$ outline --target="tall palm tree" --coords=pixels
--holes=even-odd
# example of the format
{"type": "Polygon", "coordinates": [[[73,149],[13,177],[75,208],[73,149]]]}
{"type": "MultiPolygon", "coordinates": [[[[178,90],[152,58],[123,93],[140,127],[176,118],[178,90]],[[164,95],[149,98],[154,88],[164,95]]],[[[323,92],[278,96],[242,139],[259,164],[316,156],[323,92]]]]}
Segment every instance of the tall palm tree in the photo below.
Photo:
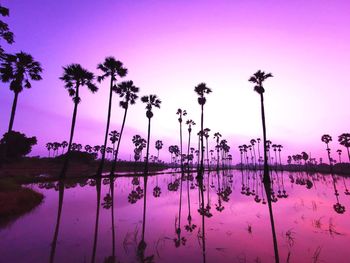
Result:
{"type": "Polygon", "coordinates": [[[326,134],[321,137],[321,141],[325,143],[327,148],[326,148],[328,156],[329,162],[332,170],[332,157],[331,159],[330,153],[331,149],[329,148],[329,144],[332,140],[332,137],[330,135],[326,134]]]}
{"type": "Polygon", "coordinates": [[[129,105],[133,105],[135,104],[138,97],[137,94],[139,92],[139,88],[135,86],[134,85],[133,81],[126,81],[119,84],[118,85],[115,90],[119,97],[124,99],[120,102],[120,107],[124,108],[124,113],[123,120],[120,132],[119,140],[118,140],[116,152],[114,158],[114,162],[113,162],[110,174],[113,175],[115,171],[116,164],[118,156],[120,144],[125,124],[127,113],[129,106],[129,105]]]}
{"type": "Polygon", "coordinates": [[[50,159],[50,152],[53,147],[53,143],[49,143],[51,142],[47,143],[46,142],[46,147],[48,151],[49,155],[48,156],[50,159]]]}
{"type": "Polygon", "coordinates": [[[263,136],[264,156],[264,175],[263,179],[265,183],[270,183],[269,169],[268,166],[267,159],[266,130],[265,118],[264,103],[264,99],[263,95],[265,91],[263,87],[263,83],[267,78],[272,77],[273,77],[271,73],[266,73],[263,71],[259,70],[251,76],[248,81],[253,83],[257,85],[254,86],[254,91],[255,91],[260,95],[261,107],[262,122],[263,132],[263,136]]]}
{"type": "Polygon", "coordinates": [[[255,146],[256,140],[255,139],[251,139],[250,142],[251,145],[253,149],[254,159],[254,167],[256,170],[256,157],[255,146]]]}
{"type": "Polygon", "coordinates": [[[187,115],[187,114],[186,110],[183,110],[179,108],[176,113],[178,116],[179,114],[178,122],[179,120],[180,128],[180,157],[181,167],[181,171],[183,171],[183,158],[182,154],[183,156],[182,149],[182,117],[187,115]]]}
{"type": "Polygon", "coordinates": [[[206,146],[207,162],[207,169],[210,170],[209,161],[209,150],[208,141],[210,129],[209,128],[205,128],[204,131],[204,136],[206,139],[206,146]]]}
{"type": "Polygon", "coordinates": [[[348,155],[349,160],[350,162],[350,154],[349,150],[350,146],[350,133],[344,133],[340,135],[339,134],[338,141],[339,143],[345,147],[346,147],[348,155]]]}
{"type": "Polygon", "coordinates": [[[263,180],[267,196],[269,209],[272,232],[274,244],[275,257],[276,263],[280,262],[279,261],[278,248],[277,242],[274,221],[272,210],[271,197],[271,179],[269,173],[269,169],[267,161],[267,150],[266,127],[265,119],[264,102],[264,98],[263,93],[264,95],[265,90],[263,86],[263,82],[267,79],[274,76],[270,73],[266,73],[263,71],[259,70],[251,76],[248,81],[255,84],[254,89],[260,96],[261,106],[262,125],[263,131],[263,135],[264,157],[264,171],[263,180]]]}
{"type": "Polygon", "coordinates": [[[148,119],[148,130],[147,143],[146,158],[145,171],[145,175],[149,174],[148,173],[148,169],[149,153],[150,135],[151,123],[151,119],[153,116],[152,108],[155,107],[160,108],[161,100],[155,95],[150,95],[146,96],[142,96],[141,101],[144,103],[146,103],[146,116],[148,119]]]}
{"type": "Polygon", "coordinates": [[[61,174],[62,179],[64,177],[68,166],[71,149],[74,134],[77,112],[79,102],[80,103],[81,99],[79,95],[80,89],[81,87],[85,86],[93,93],[97,92],[98,88],[93,82],[94,78],[94,74],[85,69],[79,64],[71,64],[63,68],[64,72],[60,79],[65,83],[65,87],[68,91],[70,97],[72,97],[74,103],[74,107],[72,121],[71,126],[70,137],[68,147],[64,164],[61,174]]]}
{"type": "Polygon", "coordinates": [[[197,124],[192,120],[190,119],[186,121],[186,125],[188,125],[188,131],[189,135],[188,140],[187,155],[187,157],[188,169],[189,169],[190,153],[190,146],[191,140],[190,140],[191,138],[192,126],[197,124]]]}
{"type": "Polygon", "coordinates": [[[155,147],[157,151],[157,159],[159,162],[159,152],[163,147],[163,142],[161,140],[157,140],[155,144],[155,147]]]}
{"type": "Polygon", "coordinates": [[[8,133],[12,131],[16,110],[18,98],[19,93],[23,91],[23,87],[29,89],[32,87],[30,80],[37,81],[42,80],[41,74],[42,68],[39,62],[35,61],[31,55],[23,52],[20,52],[13,55],[6,55],[5,60],[1,63],[0,70],[0,74],[2,82],[10,82],[10,88],[14,93],[14,98],[12,106],[11,115],[8,129],[8,133]]]}
{"type": "Polygon", "coordinates": [[[214,133],[214,138],[216,141],[216,147],[215,147],[217,151],[217,172],[219,169],[219,153],[220,149],[219,145],[220,139],[222,136],[219,132],[215,132],[217,133],[214,133]]]}
{"type": "MultiPolygon", "coordinates": [[[[109,99],[107,119],[104,142],[104,148],[106,148],[108,135],[109,131],[110,121],[111,116],[112,100],[113,89],[116,89],[115,82],[117,81],[117,77],[125,77],[127,73],[127,69],[123,67],[123,63],[113,57],[106,57],[103,63],[100,64],[96,67],[104,73],[98,77],[97,80],[99,83],[103,80],[108,77],[110,77],[109,99]]],[[[98,177],[102,172],[105,159],[105,150],[102,154],[101,161],[97,172],[98,177]]]]}
{"type": "Polygon", "coordinates": [[[115,130],[114,130],[109,133],[111,144],[112,142],[113,148],[113,154],[115,151],[115,144],[119,139],[120,133],[115,130]]]}
{"type": "Polygon", "coordinates": [[[64,153],[64,149],[68,146],[68,142],[67,141],[63,141],[61,144],[62,150],[62,155],[64,153]]]}
{"type": "Polygon", "coordinates": [[[198,98],[198,102],[201,107],[201,126],[200,139],[201,157],[200,168],[198,172],[197,178],[199,179],[203,179],[204,165],[203,160],[204,162],[203,156],[204,158],[204,146],[203,142],[204,128],[204,105],[206,102],[205,94],[208,94],[212,92],[212,90],[211,89],[207,87],[205,83],[200,83],[200,84],[196,86],[194,91],[196,92],[199,97],[198,98]]]}

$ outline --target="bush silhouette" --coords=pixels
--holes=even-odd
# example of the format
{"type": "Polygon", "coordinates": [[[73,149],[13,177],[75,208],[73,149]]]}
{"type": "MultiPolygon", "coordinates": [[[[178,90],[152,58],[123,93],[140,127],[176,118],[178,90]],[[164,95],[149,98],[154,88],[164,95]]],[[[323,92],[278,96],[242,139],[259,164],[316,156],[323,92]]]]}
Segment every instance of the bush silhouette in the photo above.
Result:
{"type": "Polygon", "coordinates": [[[3,137],[0,142],[0,152],[4,153],[4,155],[5,159],[9,160],[18,159],[30,153],[32,149],[32,146],[36,145],[37,141],[36,137],[26,137],[26,135],[19,132],[13,131],[4,134],[3,137]]]}

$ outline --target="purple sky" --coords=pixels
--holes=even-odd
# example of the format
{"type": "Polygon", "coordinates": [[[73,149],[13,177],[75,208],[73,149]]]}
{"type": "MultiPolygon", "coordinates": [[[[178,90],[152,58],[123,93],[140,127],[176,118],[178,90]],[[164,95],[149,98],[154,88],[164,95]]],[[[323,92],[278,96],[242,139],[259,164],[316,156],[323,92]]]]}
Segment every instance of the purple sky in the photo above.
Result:
{"type": "MultiPolygon", "coordinates": [[[[327,133],[333,136],[333,152],[340,147],[336,141],[338,135],[349,131],[350,110],[348,105],[350,81],[348,72],[350,57],[350,2],[346,1],[149,1],[78,1],[10,0],[1,3],[10,8],[10,17],[4,19],[15,34],[16,43],[11,46],[3,44],[6,51],[13,52],[22,50],[29,53],[42,64],[44,70],[42,82],[33,82],[32,90],[25,90],[20,94],[14,129],[39,137],[39,144],[34,149],[33,154],[46,154],[43,145],[48,141],[68,140],[73,103],[59,78],[62,74],[62,66],[72,63],[78,63],[97,74],[96,65],[111,55],[122,61],[130,72],[123,80],[132,80],[140,89],[140,95],[157,94],[163,102],[160,110],[156,109],[152,121],[151,142],[154,155],[154,141],[161,138],[165,143],[165,148],[161,152],[162,159],[169,160],[168,145],[178,144],[178,125],[176,111],[179,107],[188,110],[188,117],[199,123],[201,113],[193,87],[203,81],[214,91],[208,96],[205,108],[205,127],[209,127],[213,133],[219,131],[228,141],[235,159],[238,160],[237,145],[248,143],[251,138],[262,137],[259,96],[247,80],[258,68],[273,73],[274,77],[265,82],[265,100],[268,138],[274,143],[285,145],[285,155],[308,151],[316,157],[322,156],[325,147],[320,140],[322,134],[327,133]]],[[[100,85],[99,93],[93,94],[85,90],[81,95],[82,101],[79,106],[75,135],[75,142],[94,145],[103,143],[108,97],[108,80],[100,85]]],[[[128,159],[132,153],[131,137],[137,133],[146,138],[147,124],[144,107],[139,101],[129,112],[121,156],[128,159]]],[[[0,90],[0,134],[6,133],[13,96],[5,83],[0,90]]],[[[111,128],[119,130],[123,113],[115,95],[111,128]]],[[[194,131],[198,131],[199,124],[194,131]]]]}

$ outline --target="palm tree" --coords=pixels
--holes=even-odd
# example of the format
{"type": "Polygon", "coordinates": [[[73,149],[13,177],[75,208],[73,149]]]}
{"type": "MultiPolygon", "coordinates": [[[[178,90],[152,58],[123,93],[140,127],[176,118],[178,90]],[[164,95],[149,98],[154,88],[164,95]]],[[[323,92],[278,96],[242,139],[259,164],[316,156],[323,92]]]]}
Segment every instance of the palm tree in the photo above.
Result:
{"type": "Polygon", "coordinates": [[[192,127],[193,125],[197,125],[196,124],[193,120],[190,119],[186,121],[186,125],[188,125],[188,131],[189,135],[188,140],[187,155],[187,157],[188,169],[189,169],[190,153],[190,144],[191,140],[190,142],[192,127]]]}
{"type": "Polygon", "coordinates": [[[163,142],[161,140],[157,140],[155,144],[155,147],[157,151],[157,159],[159,162],[159,152],[163,147],[163,142]]]}
{"type": "Polygon", "coordinates": [[[222,136],[219,132],[215,132],[217,133],[214,133],[214,139],[216,139],[216,147],[215,147],[217,151],[217,172],[219,169],[219,151],[220,149],[219,145],[220,139],[222,136]]]}
{"type": "Polygon", "coordinates": [[[113,148],[113,154],[115,151],[115,144],[119,139],[120,133],[115,130],[114,130],[109,133],[111,144],[112,142],[113,148]]]}
{"type": "Polygon", "coordinates": [[[133,81],[127,81],[119,84],[116,88],[116,92],[119,96],[120,98],[124,98],[124,100],[120,101],[120,107],[124,108],[124,113],[123,120],[120,132],[119,140],[118,140],[116,152],[114,158],[114,162],[113,162],[110,174],[113,175],[115,170],[117,160],[119,151],[119,148],[123,132],[127,114],[128,109],[130,104],[132,105],[136,103],[136,99],[138,98],[137,94],[139,92],[139,88],[135,86],[134,85],[133,81]]]}
{"type": "Polygon", "coordinates": [[[64,153],[64,149],[68,146],[68,142],[67,141],[63,141],[61,144],[62,150],[62,155],[64,153]]]}
{"type": "MultiPolygon", "coordinates": [[[[103,63],[100,64],[96,67],[104,73],[100,76],[98,76],[97,80],[99,83],[103,80],[108,77],[110,77],[109,100],[108,108],[107,121],[104,142],[104,148],[106,148],[110,122],[112,103],[112,99],[113,89],[115,90],[116,89],[115,82],[117,79],[117,77],[125,77],[127,73],[127,69],[123,67],[123,63],[117,60],[113,57],[106,57],[103,63]]],[[[105,157],[105,150],[102,154],[101,160],[97,173],[97,175],[101,175],[103,168],[105,157]]]]}
{"type": "Polygon", "coordinates": [[[65,175],[68,165],[74,133],[78,105],[81,100],[79,93],[81,87],[86,86],[90,91],[94,93],[98,90],[97,86],[93,82],[94,74],[85,69],[79,64],[72,64],[62,68],[65,71],[60,79],[65,82],[65,88],[68,90],[69,96],[73,97],[74,107],[71,127],[70,136],[69,142],[64,165],[62,170],[61,177],[65,177],[65,175]]]}
{"type": "Polygon", "coordinates": [[[147,143],[146,158],[145,171],[145,175],[147,175],[148,171],[149,152],[150,136],[151,123],[151,119],[153,116],[152,108],[155,107],[160,108],[161,100],[156,97],[158,96],[154,95],[151,95],[147,96],[143,96],[140,100],[144,103],[146,103],[146,116],[148,119],[148,130],[147,143]]]}
{"type": "Polygon", "coordinates": [[[47,143],[46,142],[46,147],[49,153],[48,157],[50,158],[50,151],[53,147],[53,143],[49,143],[51,142],[47,143]]]}
{"type": "Polygon", "coordinates": [[[254,159],[254,167],[256,170],[256,157],[255,146],[256,140],[255,139],[251,139],[250,142],[251,145],[253,149],[254,159]]]}
{"type": "Polygon", "coordinates": [[[253,89],[260,95],[261,107],[262,124],[263,130],[263,135],[264,157],[264,171],[263,180],[266,191],[268,202],[272,232],[274,244],[275,257],[276,263],[280,262],[279,261],[278,249],[275,229],[271,201],[271,179],[269,175],[269,169],[267,161],[267,150],[266,129],[265,118],[264,103],[264,99],[263,95],[265,91],[263,87],[263,82],[268,78],[273,77],[271,73],[266,73],[263,71],[259,70],[251,76],[248,81],[256,84],[253,89]]]}
{"type": "Polygon", "coordinates": [[[86,144],[84,148],[87,153],[91,153],[93,148],[91,147],[93,146],[87,145],[86,144]]]}
{"type": "Polygon", "coordinates": [[[332,141],[332,137],[330,135],[326,134],[322,136],[321,139],[322,142],[326,143],[326,147],[328,148],[326,148],[328,156],[329,162],[332,170],[332,163],[330,153],[329,143],[332,141]]]}
{"type": "Polygon", "coordinates": [[[181,171],[183,171],[183,165],[182,148],[182,116],[186,116],[187,114],[186,110],[183,110],[179,108],[176,113],[178,116],[179,114],[178,122],[179,120],[180,128],[180,157],[181,167],[181,171]]]}
{"type": "Polygon", "coordinates": [[[342,151],[343,150],[339,149],[335,152],[337,152],[339,156],[339,163],[341,163],[341,157],[342,151]]]}
{"type": "Polygon", "coordinates": [[[348,155],[349,160],[350,162],[350,154],[349,150],[350,146],[350,133],[344,133],[340,135],[339,134],[338,141],[339,143],[345,147],[346,147],[348,155]]]}
{"type": "Polygon", "coordinates": [[[199,179],[203,179],[204,165],[203,161],[204,153],[203,137],[204,129],[203,127],[204,123],[204,104],[206,103],[206,99],[204,95],[207,94],[211,93],[212,91],[211,89],[207,87],[205,83],[200,83],[200,84],[196,86],[194,91],[196,92],[199,97],[198,98],[198,102],[200,106],[201,104],[201,126],[200,141],[201,155],[201,159],[200,168],[198,172],[197,178],[199,179]]]}
{"type": "Polygon", "coordinates": [[[260,95],[261,107],[262,123],[263,131],[263,135],[264,155],[264,175],[263,179],[265,183],[270,183],[269,169],[268,167],[267,158],[266,129],[265,120],[264,103],[264,99],[263,95],[265,91],[263,87],[263,83],[267,78],[272,77],[273,77],[271,73],[266,73],[260,70],[259,70],[251,76],[248,81],[256,84],[254,87],[254,91],[255,91],[260,95]]]}
{"type": "Polygon", "coordinates": [[[208,141],[210,129],[209,128],[205,128],[204,131],[204,136],[206,139],[206,145],[207,161],[207,167],[208,171],[210,169],[209,162],[209,152],[208,141]]]}
{"type": "Polygon", "coordinates": [[[41,74],[42,70],[41,66],[39,62],[35,61],[31,55],[23,52],[20,52],[13,55],[6,55],[6,59],[1,63],[0,70],[1,80],[6,83],[10,81],[10,88],[14,93],[14,98],[12,106],[10,121],[9,123],[8,132],[12,131],[16,110],[18,98],[19,93],[23,91],[23,88],[31,89],[31,85],[30,80],[37,81],[42,80],[41,74]]]}

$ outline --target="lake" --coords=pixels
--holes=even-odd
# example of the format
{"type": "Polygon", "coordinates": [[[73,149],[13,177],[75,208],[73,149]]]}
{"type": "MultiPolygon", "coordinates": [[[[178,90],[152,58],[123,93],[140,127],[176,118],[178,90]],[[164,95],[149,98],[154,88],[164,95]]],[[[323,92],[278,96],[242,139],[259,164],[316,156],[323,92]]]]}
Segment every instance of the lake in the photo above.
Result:
{"type": "MultiPolygon", "coordinates": [[[[90,179],[77,182],[32,184],[28,186],[46,195],[43,203],[32,211],[0,230],[0,262],[32,263],[45,262],[200,262],[268,262],[275,262],[275,254],[270,214],[260,172],[232,170],[206,172],[202,186],[197,184],[194,174],[170,172],[148,177],[147,181],[142,177],[119,177],[112,180],[107,179],[97,180],[90,179]]],[[[309,174],[302,172],[278,172],[272,171],[273,184],[272,207],[278,251],[280,262],[332,262],[343,263],[350,262],[350,219],[348,210],[350,206],[350,179],[335,175],[309,174]]]]}

